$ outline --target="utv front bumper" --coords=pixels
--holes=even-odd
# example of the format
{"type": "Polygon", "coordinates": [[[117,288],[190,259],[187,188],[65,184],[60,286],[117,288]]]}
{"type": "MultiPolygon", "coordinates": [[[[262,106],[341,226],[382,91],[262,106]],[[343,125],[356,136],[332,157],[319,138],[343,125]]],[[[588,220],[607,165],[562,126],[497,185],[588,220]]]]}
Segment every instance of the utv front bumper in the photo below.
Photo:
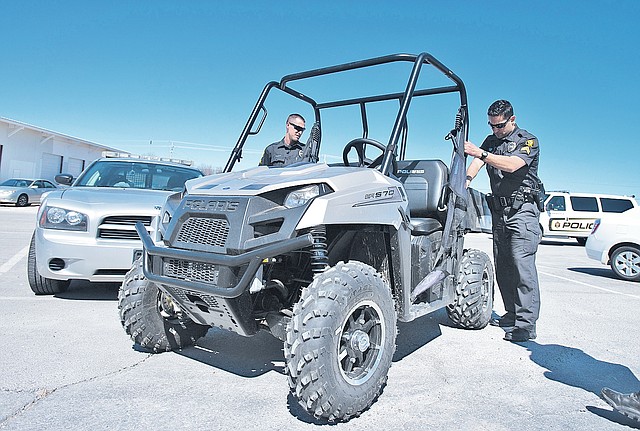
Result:
{"type": "Polygon", "coordinates": [[[248,290],[257,271],[264,259],[311,246],[313,242],[312,234],[308,234],[253,249],[237,255],[228,255],[199,251],[184,250],[159,246],[154,243],[142,224],[137,222],[136,229],[143,243],[144,249],[143,271],[146,278],[156,283],[167,286],[173,286],[223,298],[234,298],[238,297],[248,290]]]}

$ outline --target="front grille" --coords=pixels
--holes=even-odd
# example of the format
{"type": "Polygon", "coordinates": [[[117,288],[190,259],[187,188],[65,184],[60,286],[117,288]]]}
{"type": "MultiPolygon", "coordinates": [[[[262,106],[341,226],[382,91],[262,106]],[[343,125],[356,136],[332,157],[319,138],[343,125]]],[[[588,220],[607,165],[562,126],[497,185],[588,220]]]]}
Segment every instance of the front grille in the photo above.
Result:
{"type": "Polygon", "coordinates": [[[135,230],[135,224],[138,222],[142,222],[144,226],[150,226],[152,221],[152,216],[141,216],[131,215],[129,216],[110,216],[104,218],[98,228],[98,237],[104,239],[121,239],[138,240],[139,236],[135,230]]]}
{"type": "Polygon", "coordinates": [[[173,278],[191,281],[196,281],[216,285],[218,284],[219,268],[215,265],[198,262],[194,262],[178,259],[167,259],[163,261],[163,275],[173,278]]]}
{"type": "Polygon", "coordinates": [[[183,222],[177,237],[177,241],[186,244],[196,244],[220,247],[224,247],[229,233],[229,222],[225,219],[221,219],[201,217],[192,217],[183,222]]]}

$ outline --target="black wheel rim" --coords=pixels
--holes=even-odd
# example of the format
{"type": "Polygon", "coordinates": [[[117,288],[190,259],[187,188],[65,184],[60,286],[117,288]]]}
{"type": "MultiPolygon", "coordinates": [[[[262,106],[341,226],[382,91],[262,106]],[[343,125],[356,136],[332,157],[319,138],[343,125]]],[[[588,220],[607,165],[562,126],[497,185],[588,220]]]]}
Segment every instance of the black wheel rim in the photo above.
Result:
{"type": "Polygon", "coordinates": [[[493,305],[490,304],[491,296],[491,280],[489,275],[489,271],[486,267],[482,275],[481,291],[482,299],[482,308],[485,312],[493,305]]]}
{"type": "Polygon", "coordinates": [[[373,301],[365,301],[360,303],[349,312],[345,321],[342,326],[338,343],[338,364],[342,375],[349,384],[360,385],[368,381],[376,370],[382,357],[386,337],[383,314],[379,307],[373,301]]]}

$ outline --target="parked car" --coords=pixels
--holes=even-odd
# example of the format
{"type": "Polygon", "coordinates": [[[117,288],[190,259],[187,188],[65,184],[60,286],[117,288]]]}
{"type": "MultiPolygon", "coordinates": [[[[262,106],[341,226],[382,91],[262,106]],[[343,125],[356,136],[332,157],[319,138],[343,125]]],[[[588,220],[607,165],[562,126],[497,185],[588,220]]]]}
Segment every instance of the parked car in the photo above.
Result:
{"type": "Polygon", "coordinates": [[[154,158],[127,157],[117,153],[106,153],[104,157],[94,162],[74,181],[71,175],[63,174],[57,176],[55,180],[62,184],[72,184],[67,188],[48,194],[43,201],[37,215],[37,225],[32,239],[28,256],[28,278],[31,289],[37,294],[51,294],[66,291],[71,280],[80,279],[95,282],[121,282],[142,249],[142,244],[134,228],[135,222],[142,222],[152,237],[156,235],[159,212],[167,197],[173,193],[182,191],[187,180],[202,176],[201,172],[185,163],[154,158]]]}
{"type": "Polygon", "coordinates": [[[57,186],[51,181],[44,179],[11,178],[0,184],[0,203],[4,203],[14,204],[19,207],[27,206],[33,203],[40,203],[42,195],[47,192],[57,189],[57,186]]]}
{"type": "Polygon", "coordinates": [[[572,193],[565,191],[551,191],[545,200],[545,210],[540,215],[540,226],[544,237],[559,236],[575,238],[580,245],[585,245],[587,238],[594,227],[594,223],[597,218],[603,218],[611,214],[619,214],[638,206],[637,202],[633,196],[610,195],[589,193],[572,193]]]}
{"type": "Polygon", "coordinates": [[[604,264],[609,264],[616,276],[622,279],[632,281],[640,281],[640,208],[636,207],[618,215],[596,220],[593,229],[586,242],[586,251],[589,258],[598,260],[604,264]]]}

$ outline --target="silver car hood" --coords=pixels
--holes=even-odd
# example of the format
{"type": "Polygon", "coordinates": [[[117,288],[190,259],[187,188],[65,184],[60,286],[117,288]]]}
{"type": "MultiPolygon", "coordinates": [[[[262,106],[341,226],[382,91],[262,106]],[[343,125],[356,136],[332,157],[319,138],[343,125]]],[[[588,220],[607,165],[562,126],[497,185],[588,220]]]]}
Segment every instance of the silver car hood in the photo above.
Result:
{"type": "Polygon", "coordinates": [[[115,210],[119,210],[124,207],[130,212],[134,212],[138,209],[144,209],[145,213],[150,210],[154,210],[157,212],[164,203],[167,197],[174,192],[157,190],[126,188],[108,188],[86,187],[71,187],[67,189],[48,193],[46,197],[46,203],[53,205],[61,205],[65,202],[77,202],[81,204],[110,207],[115,210]]]}

